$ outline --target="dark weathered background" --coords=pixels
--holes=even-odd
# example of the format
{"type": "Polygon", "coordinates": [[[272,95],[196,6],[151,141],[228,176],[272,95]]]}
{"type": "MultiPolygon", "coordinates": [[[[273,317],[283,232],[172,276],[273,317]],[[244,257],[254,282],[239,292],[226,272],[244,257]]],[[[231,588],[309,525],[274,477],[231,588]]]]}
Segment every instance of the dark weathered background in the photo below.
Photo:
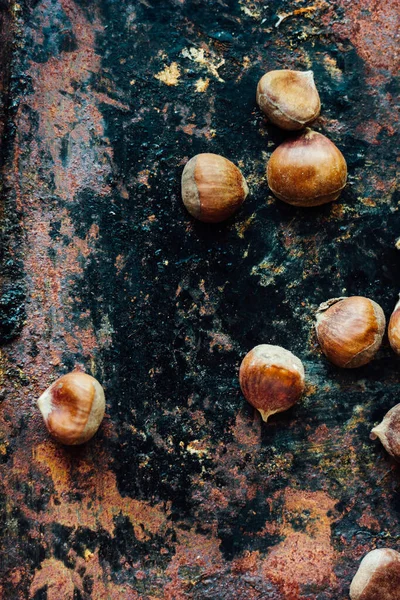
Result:
{"type": "Polygon", "coordinates": [[[394,195],[398,116],[394,100],[400,0],[265,1],[261,0],[34,0],[18,2],[1,0],[1,188],[0,405],[1,599],[95,600],[344,600],[361,556],[376,547],[400,548],[400,472],[378,442],[369,441],[369,430],[400,398],[400,365],[386,344],[370,366],[349,373],[330,366],[320,353],[313,334],[313,315],[318,304],[332,296],[357,294],[371,296],[390,315],[400,287],[399,255],[394,242],[400,234],[399,202],[394,195]],[[271,68],[313,69],[324,109],[316,127],[336,142],[348,161],[349,184],[338,203],[301,211],[275,200],[268,192],[264,171],[267,158],[285,135],[265,123],[254,102],[258,77],[271,68]],[[37,396],[57,377],[78,365],[105,384],[108,412],[99,434],[85,447],[70,449],[57,445],[48,436],[36,405],[37,396]],[[242,357],[253,345],[264,342],[285,345],[305,362],[308,390],[301,404],[263,424],[241,395],[236,374],[242,357]],[[219,152],[240,165],[252,192],[239,214],[228,223],[212,227],[194,222],[183,209],[179,193],[181,169],[188,157],[203,151],[219,152]]]}

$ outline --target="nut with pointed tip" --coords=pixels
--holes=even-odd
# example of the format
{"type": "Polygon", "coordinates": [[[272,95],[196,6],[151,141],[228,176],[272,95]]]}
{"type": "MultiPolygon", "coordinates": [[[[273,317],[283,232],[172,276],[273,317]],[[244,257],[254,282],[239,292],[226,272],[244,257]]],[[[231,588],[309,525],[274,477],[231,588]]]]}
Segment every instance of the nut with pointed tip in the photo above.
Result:
{"type": "Polygon", "coordinates": [[[380,347],[385,330],[386,321],[382,308],[375,302],[367,298],[359,296],[333,298],[321,304],[317,312],[316,332],[319,343],[324,354],[331,362],[337,366],[345,368],[354,368],[362,366],[371,361],[380,347]]]}
{"type": "Polygon", "coordinates": [[[257,103],[271,122],[285,130],[299,130],[314,121],[319,115],[321,106],[318,92],[316,88],[312,71],[278,70],[267,72],[260,80],[257,87],[257,103]]]}
{"type": "Polygon", "coordinates": [[[321,205],[336,200],[345,186],[347,179],[347,164],[340,150],[325,136],[308,128],[303,132],[294,138],[286,140],[272,153],[267,165],[267,176],[268,184],[273,194],[279,199],[294,206],[309,207],[321,205]]]}
{"type": "Polygon", "coordinates": [[[350,590],[350,596],[351,600],[399,600],[400,596],[400,553],[394,550],[386,548],[382,548],[373,550],[366,555],[361,562],[358,570],[351,583],[350,590]]]}
{"type": "Polygon", "coordinates": [[[388,335],[390,344],[392,348],[396,354],[400,355],[400,299],[395,307],[390,319],[388,329],[388,335]]]}
{"type": "Polygon", "coordinates": [[[246,181],[241,172],[232,162],[222,156],[210,153],[205,153],[197,155],[190,159],[183,170],[181,187],[183,203],[191,215],[202,222],[217,223],[227,219],[237,211],[248,195],[248,187],[246,181]]]}
{"type": "Polygon", "coordinates": [[[400,461],[400,404],[398,404],[388,411],[379,425],[372,429],[370,436],[372,440],[379,438],[387,452],[397,460],[400,461]]]}
{"type": "Polygon", "coordinates": [[[74,371],[59,378],[39,397],[38,404],[47,427],[50,433],[58,442],[68,445],[77,445],[85,443],[94,436],[98,429],[104,416],[105,408],[105,400],[103,388],[97,380],[88,374],[78,371],[74,371]]]}
{"type": "Polygon", "coordinates": [[[305,384],[305,375],[302,361],[289,351],[281,347],[272,345],[263,344],[255,347],[245,356],[241,364],[239,374],[240,385],[243,393],[248,402],[260,412],[262,419],[266,422],[270,415],[287,410],[299,400],[304,390],[305,384]]]}

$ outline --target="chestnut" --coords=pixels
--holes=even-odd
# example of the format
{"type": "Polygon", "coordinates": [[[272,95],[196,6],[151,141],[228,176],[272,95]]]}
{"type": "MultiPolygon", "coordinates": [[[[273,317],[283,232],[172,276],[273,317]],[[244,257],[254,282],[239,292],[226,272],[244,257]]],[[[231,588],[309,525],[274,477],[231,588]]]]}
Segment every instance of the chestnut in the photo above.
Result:
{"type": "Polygon", "coordinates": [[[261,109],[272,123],[285,130],[299,130],[314,121],[319,115],[321,106],[318,92],[316,88],[312,71],[280,70],[274,70],[265,74],[260,80],[257,87],[257,102],[261,109]]]}
{"type": "Polygon", "coordinates": [[[183,203],[191,215],[202,222],[217,223],[227,219],[235,213],[247,197],[249,191],[246,181],[238,167],[222,156],[210,153],[203,153],[195,156],[188,161],[183,170],[181,187],[183,203]]]}
{"type": "Polygon", "coordinates": [[[387,452],[397,460],[400,461],[400,404],[398,404],[388,411],[384,417],[381,423],[372,429],[370,436],[372,440],[379,438],[387,452]]]}
{"type": "Polygon", "coordinates": [[[78,371],[74,371],[59,378],[38,398],[38,405],[50,434],[60,443],[68,445],[76,445],[85,443],[94,436],[98,429],[104,416],[105,408],[105,398],[103,388],[97,380],[88,374],[78,371]]]}
{"type": "Polygon", "coordinates": [[[371,361],[381,345],[385,329],[385,316],[381,307],[375,302],[367,298],[359,296],[333,298],[321,304],[317,312],[316,323],[316,332],[319,343],[324,354],[334,365],[345,368],[355,368],[366,364],[371,361]]]}
{"type": "Polygon", "coordinates": [[[400,355],[400,299],[396,305],[389,321],[388,332],[389,341],[391,346],[395,353],[400,355]]]}
{"type": "Polygon", "coordinates": [[[308,207],[321,205],[336,200],[345,186],[347,179],[347,164],[340,150],[324,135],[307,128],[304,132],[294,138],[284,141],[272,154],[267,165],[267,180],[272,193],[279,199],[289,204],[302,207],[308,207]]]}
{"type": "Polygon", "coordinates": [[[400,596],[400,553],[394,550],[388,548],[374,549],[366,555],[361,562],[359,568],[350,585],[350,596],[351,600],[399,600],[400,596]]]}
{"type": "Polygon", "coordinates": [[[241,364],[239,374],[240,385],[243,393],[248,402],[260,412],[262,419],[266,422],[270,415],[287,410],[298,401],[304,390],[305,384],[305,375],[302,361],[289,351],[279,346],[262,344],[253,348],[244,358],[241,364]]]}

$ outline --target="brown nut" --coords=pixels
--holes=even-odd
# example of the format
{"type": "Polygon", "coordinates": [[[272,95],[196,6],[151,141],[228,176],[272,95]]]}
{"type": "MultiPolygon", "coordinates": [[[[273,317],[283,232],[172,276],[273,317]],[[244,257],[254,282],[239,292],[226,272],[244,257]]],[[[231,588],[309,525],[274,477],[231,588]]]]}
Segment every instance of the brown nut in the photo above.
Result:
{"type": "Polygon", "coordinates": [[[47,427],[50,433],[58,442],[68,445],[76,445],[84,443],[94,436],[98,429],[104,416],[105,408],[105,400],[103,388],[97,380],[88,374],[79,371],[75,371],[59,378],[39,397],[38,404],[47,427]]]}
{"type": "Polygon", "coordinates": [[[351,296],[331,299],[321,304],[317,312],[316,333],[323,352],[330,361],[337,366],[345,368],[355,368],[366,364],[371,361],[381,345],[385,329],[385,318],[382,308],[375,302],[367,298],[359,296],[351,296]]]}
{"type": "Polygon", "coordinates": [[[400,299],[395,307],[390,319],[388,329],[388,335],[390,344],[395,353],[400,354],[400,299]]]}
{"type": "Polygon", "coordinates": [[[267,165],[267,176],[268,184],[273,194],[278,198],[289,204],[304,207],[318,206],[336,200],[345,186],[347,179],[347,167],[345,159],[339,149],[326,136],[307,128],[303,133],[296,137],[285,141],[272,153],[267,165]]]}
{"type": "Polygon", "coordinates": [[[350,588],[350,596],[351,600],[399,600],[400,596],[400,554],[394,550],[386,548],[372,550],[366,555],[361,562],[358,570],[352,581],[350,588]]]}
{"type": "Polygon", "coordinates": [[[242,391],[247,401],[259,411],[263,420],[267,421],[270,415],[287,410],[298,401],[305,388],[305,376],[303,364],[300,359],[284,348],[272,345],[263,344],[255,347],[245,356],[240,366],[239,379],[242,391]]]}
{"type": "Polygon", "coordinates": [[[208,153],[204,153],[192,157],[185,166],[182,176],[182,198],[185,206],[190,214],[197,219],[204,222],[215,223],[223,221],[233,215],[245,200],[249,191],[246,181],[241,172],[231,161],[219,155],[208,153]]]}
{"type": "Polygon", "coordinates": [[[299,130],[314,121],[319,115],[321,106],[318,92],[314,82],[313,71],[277,70],[266,73],[260,80],[257,87],[257,103],[272,123],[286,130],[299,130]]]}
{"type": "Polygon", "coordinates": [[[379,438],[387,452],[397,460],[400,461],[400,404],[398,404],[387,412],[381,423],[372,429],[370,436],[372,440],[379,438]]]}

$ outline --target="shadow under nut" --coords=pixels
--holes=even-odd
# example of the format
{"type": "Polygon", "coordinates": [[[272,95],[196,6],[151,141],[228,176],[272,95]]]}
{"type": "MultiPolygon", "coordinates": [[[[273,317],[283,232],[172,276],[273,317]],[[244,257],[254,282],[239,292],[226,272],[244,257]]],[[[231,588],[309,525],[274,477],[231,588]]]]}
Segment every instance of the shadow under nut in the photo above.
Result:
{"type": "Polygon", "coordinates": [[[310,207],[324,204],[336,200],[347,183],[347,164],[340,150],[327,138],[321,134],[307,129],[304,133],[292,139],[286,140],[272,153],[267,165],[267,176],[268,184],[273,194],[282,201],[297,206],[310,207]]]}

